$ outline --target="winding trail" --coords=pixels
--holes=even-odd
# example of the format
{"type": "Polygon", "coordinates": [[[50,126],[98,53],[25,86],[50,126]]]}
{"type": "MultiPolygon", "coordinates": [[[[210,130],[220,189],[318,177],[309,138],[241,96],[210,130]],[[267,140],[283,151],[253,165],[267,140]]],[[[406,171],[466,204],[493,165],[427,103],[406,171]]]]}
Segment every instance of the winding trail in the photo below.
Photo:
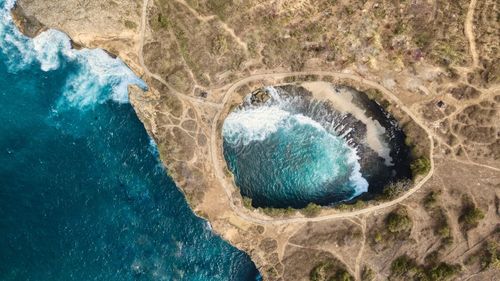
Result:
{"type": "Polygon", "coordinates": [[[265,73],[253,75],[240,80],[232,85],[226,92],[223,98],[222,104],[225,105],[238,87],[253,81],[269,78],[280,79],[291,76],[306,75],[325,75],[340,79],[348,79],[377,89],[389,98],[421,127],[425,130],[429,138],[430,144],[430,157],[431,167],[429,173],[424,177],[408,191],[399,197],[391,201],[385,202],[362,209],[344,212],[333,213],[311,217],[272,218],[270,217],[265,218],[261,215],[253,213],[243,207],[235,205],[232,195],[233,186],[225,178],[224,173],[218,159],[219,150],[217,139],[217,124],[223,111],[218,112],[212,123],[210,142],[210,152],[216,176],[224,190],[228,198],[231,207],[236,215],[245,220],[260,224],[275,225],[293,223],[314,222],[352,217],[375,212],[398,204],[406,199],[416,192],[431,178],[434,173],[434,142],[431,131],[424,125],[422,121],[391,92],[376,82],[366,79],[354,74],[322,71],[312,71],[308,72],[265,73]]]}
{"type": "Polygon", "coordinates": [[[472,57],[473,63],[473,67],[478,67],[479,65],[479,57],[476,49],[475,38],[473,28],[474,12],[477,0],[471,0],[467,13],[466,18],[464,25],[464,31],[467,38],[469,42],[469,47],[472,57]]]}
{"type": "Polygon", "coordinates": [[[207,23],[213,20],[217,21],[221,26],[236,42],[236,43],[242,47],[245,53],[248,53],[248,48],[247,43],[243,41],[240,37],[236,35],[235,31],[224,22],[222,20],[218,20],[218,17],[215,15],[204,16],[200,15],[198,11],[197,11],[193,8],[184,0],[174,0],[178,3],[182,5],[186,8],[194,15],[196,19],[200,20],[202,22],[207,23]]]}
{"type": "Polygon", "coordinates": [[[473,165],[481,167],[488,169],[494,170],[495,171],[500,172],[500,168],[498,168],[491,166],[475,162],[471,161],[472,160],[466,161],[459,159],[457,159],[455,158],[450,160],[458,162],[468,165],[473,165]]]}
{"type": "MultiPolygon", "coordinates": [[[[210,138],[210,151],[212,163],[215,171],[215,175],[219,181],[225,192],[231,208],[237,216],[247,221],[259,224],[274,225],[293,223],[316,222],[321,221],[354,217],[361,215],[370,213],[390,207],[400,203],[419,190],[432,176],[434,172],[434,143],[432,134],[422,121],[391,92],[378,83],[364,78],[354,74],[322,71],[270,73],[255,74],[242,79],[231,85],[224,95],[222,101],[218,103],[211,102],[183,94],[178,92],[157,74],[151,72],[144,63],[143,50],[147,25],[147,11],[150,0],[143,0],[139,48],[139,62],[146,75],[164,84],[171,91],[169,92],[182,100],[188,100],[200,104],[201,106],[206,105],[218,108],[218,111],[212,123],[210,138]],[[430,155],[431,167],[429,173],[424,177],[408,191],[399,197],[391,201],[385,202],[359,210],[326,214],[315,217],[302,217],[280,218],[265,217],[260,214],[256,214],[235,204],[232,194],[234,187],[225,180],[224,173],[218,159],[217,134],[217,124],[223,112],[223,108],[237,88],[252,81],[270,78],[278,79],[298,75],[327,75],[335,78],[351,80],[377,89],[389,98],[421,127],[425,130],[429,138],[430,144],[430,155]]],[[[469,22],[467,30],[473,31],[470,27],[473,20],[469,19],[470,9],[468,15],[469,22]]],[[[476,0],[472,0],[471,4],[472,10],[472,15],[476,0]]]]}
{"type": "Polygon", "coordinates": [[[360,226],[362,230],[363,238],[360,248],[356,257],[355,263],[355,267],[354,272],[357,280],[362,280],[362,276],[361,261],[363,254],[367,238],[366,222],[366,218],[362,218],[360,226]]]}

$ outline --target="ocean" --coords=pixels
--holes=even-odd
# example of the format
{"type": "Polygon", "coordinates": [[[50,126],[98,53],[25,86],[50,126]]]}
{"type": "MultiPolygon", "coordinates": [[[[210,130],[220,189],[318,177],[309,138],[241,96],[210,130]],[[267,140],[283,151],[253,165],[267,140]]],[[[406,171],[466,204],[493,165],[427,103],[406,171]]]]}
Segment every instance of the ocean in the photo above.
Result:
{"type": "Polygon", "coordinates": [[[233,247],[212,232],[208,223],[193,214],[183,196],[160,163],[156,146],[149,137],[128,101],[127,85],[136,84],[143,88],[148,87],[129,70],[122,61],[110,57],[102,50],[71,50],[69,38],[59,31],[49,30],[32,39],[23,37],[13,24],[9,10],[14,2],[9,0],[0,0],[0,151],[0,280],[218,280],[259,280],[259,273],[247,255],[233,247]]]}

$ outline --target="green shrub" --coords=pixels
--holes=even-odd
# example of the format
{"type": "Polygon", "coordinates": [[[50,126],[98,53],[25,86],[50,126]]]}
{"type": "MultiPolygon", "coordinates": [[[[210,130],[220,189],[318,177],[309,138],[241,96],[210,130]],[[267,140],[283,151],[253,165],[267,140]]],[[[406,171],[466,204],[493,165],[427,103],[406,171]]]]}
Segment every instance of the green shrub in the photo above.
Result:
{"type": "Polygon", "coordinates": [[[136,23],[129,20],[125,20],[124,24],[126,28],[127,27],[129,29],[133,29],[137,28],[137,24],[136,23]]]}
{"type": "Polygon", "coordinates": [[[407,279],[422,280],[442,281],[449,280],[455,275],[460,272],[461,268],[460,265],[453,265],[442,262],[436,265],[432,265],[428,267],[425,267],[416,263],[416,261],[406,255],[402,255],[395,259],[391,264],[391,274],[397,276],[413,276],[413,278],[409,278],[407,279]]]}
{"type": "Polygon", "coordinates": [[[290,207],[286,208],[277,208],[268,207],[264,208],[260,208],[266,215],[274,217],[281,216],[289,216],[293,214],[298,210],[295,209],[290,207]]]}
{"type": "Polygon", "coordinates": [[[447,225],[449,224],[445,224],[438,227],[437,232],[437,233],[442,239],[446,239],[451,237],[451,231],[449,226],[447,225]]]}
{"type": "Polygon", "coordinates": [[[328,279],[328,281],[354,281],[353,275],[352,277],[345,269],[341,269],[337,271],[335,275],[328,279]]]}
{"type": "Polygon", "coordinates": [[[500,248],[498,244],[498,242],[493,241],[489,241],[486,247],[486,251],[485,252],[481,257],[481,267],[482,269],[486,269],[492,267],[498,270],[500,270],[500,248]]]}
{"type": "Polygon", "coordinates": [[[422,49],[425,49],[431,44],[432,40],[432,35],[428,32],[424,31],[422,32],[417,32],[415,36],[415,42],[418,47],[422,49]]]}
{"type": "Polygon", "coordinates": [[[366,281],[370,281],[374,279],[375,277],[374,271],[370,268],[365,266],[363,269],[361,277],[361,280],[366,281]]]}
{"type": "Polygon", "coordinates": [[[399,196],[410,188],[411,184],[411,182],[407,180],[400,180],[402,181],[388,183],[388,185],[384,187],[382,199],[389,200],[395,199],[395,198],[399,196]]]}
{"type": "Polygon", "coordinates": [[[318,205],[313,203],[309,203],[305,208],[299,210],[304,216],[309,217],[313,217],[318,215],[321,211],[321,206],[318,205]]]}
{"type": "Polygon", "coordinates": [[[326,271],[328,271],[332,266],[331,264],[326,262],[322,262],[314,267],[311,271],[310,274],[310,280],[313,281],[318,281],[323,280],[325,279],[326,271]]]}
{"type": "Polygon", "coordinates": [[[402,276],[406,274],[416,270],[418,268],[415,261],[406,255],[402,255],[395,259],[391,264],[391,273],[394,275],[398,276],[402,276]]]}
{"type": "Polygon", "coordinates": [[[374,240],[376,243],[380,243],[383,239],[383,237],[381,233],[380,232],[376,232],[374,236],[374,240]]]}
{"type": "Polygon", "coordinates": [[[386,222],[387,230],[392,233],[399,233],[411,230],[412,224],[411,218],[407,214],[406,210],[400,209],[401,210],[394,211],[389,214],[386,219],[386,222]]]}
{"type": "Polygon", "coordinates": [[[168,17],[167,17],[160,13],[158,16],[157,20],[159,25],[159,27],[164,28],[165,28],[169,27],[170,23],[168,17]]]}
{"type": "Polygon", "coordinates": [[[312,269],[310,273],[309,279],[312,281],[319,281],[324,280],[333,281],[352,281],[355,279],[349,273],[348,271],[343,268],[336,266],[330,262],[321,262],[312,269]],[[328,276],[332,276],[329,279],[328,276]]]}
{"type": "Polygon", "coordinates": [[[484,213],[480,209],[475,207],[476,206],[467,206],[464,210],[460,220],[464,225],[465,228],[468,229],[475,228],[484,217],[484,213]]]}
{"type": "Polygon", "coordinates": [[[416,159],[410,164],[410,166],[413,177],[416,177],[418,175],[422,175],[426,174],[430,171],[431,165],[431,164],[430,160],[426,157],[420,157],[416,159]]]}
{"type": "Polygon", "coordinates": [[[450,280],[453,276],[459,272],[460,272],[461,268],[459,265],[452,265],[445,263],[442,262],[435,266],[428,272],[427,273],[430,280],[441,281],[450,280]]]}
{"type": "Polygon", "coordinates": [[[430,209],[435,206],[439,197],[439,195],[442,193],[439,191],[432,191],[427,194],[428,195],[424,198],[423,203],[425,208],[429,210],[430,209]]]}
{"type": "Polygon", "coordinates": [[[253,209],[252,200],[253,199],[245,196],[243,196],[243,206],[249,209],[253,209]]]}

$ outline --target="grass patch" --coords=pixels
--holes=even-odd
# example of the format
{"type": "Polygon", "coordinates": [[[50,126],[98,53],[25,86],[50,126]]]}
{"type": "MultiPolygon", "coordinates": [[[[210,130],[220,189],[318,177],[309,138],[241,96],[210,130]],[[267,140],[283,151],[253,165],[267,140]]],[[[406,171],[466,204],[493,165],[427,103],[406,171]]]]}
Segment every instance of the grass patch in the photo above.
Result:
{"type": "Polygon", "coordinates": [[[134,22],[129,20],[125,20],[124,23],[125,27],[127,27],[129,29],[135,29],[137,28],[137,24],[134,22]]]}

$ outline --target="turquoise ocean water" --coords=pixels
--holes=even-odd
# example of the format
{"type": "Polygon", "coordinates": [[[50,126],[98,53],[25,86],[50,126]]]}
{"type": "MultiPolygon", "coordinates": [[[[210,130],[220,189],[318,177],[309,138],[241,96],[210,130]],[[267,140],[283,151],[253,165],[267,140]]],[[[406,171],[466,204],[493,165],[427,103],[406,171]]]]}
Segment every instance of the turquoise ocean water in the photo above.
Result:
{"type": "Polygon", "coordinates": [[[193,215],[182,195],[160,165],[154,143],[150,140],[127,100],[126,86],[131,83],[146,87],[121,61],[111,58],[99,50],[72,50],[65,35],[56,31],[47,31],[33,40],[23,36],[13,27],[9,11],[13,1],[0,0],[0,239],[0,280],[108,280],[255,280],[259,278],[257,270],[247,255],[231,246],[212,233],[208,224],[193,215]]]}
{"type": "Polygon", "coordinates": [[[243,195],[252,198],[254,207],[292,207],[299,208],[304,207],[311,202],[322,204],[329,204],[350,199],[367,191],[368,182],[363,178],[355,149],[349,146],[343,137],[332,133],[323,128],[321,124],[302,114],[290,110],[291,103],[279,95],[273,87],[267,87],[273,98],[267,104],[258,106],[246,105],[230,113],[226,119],[223,126],[224,146],[224,155],[230,169],[234,174],[236,183],[243,195]]]}

